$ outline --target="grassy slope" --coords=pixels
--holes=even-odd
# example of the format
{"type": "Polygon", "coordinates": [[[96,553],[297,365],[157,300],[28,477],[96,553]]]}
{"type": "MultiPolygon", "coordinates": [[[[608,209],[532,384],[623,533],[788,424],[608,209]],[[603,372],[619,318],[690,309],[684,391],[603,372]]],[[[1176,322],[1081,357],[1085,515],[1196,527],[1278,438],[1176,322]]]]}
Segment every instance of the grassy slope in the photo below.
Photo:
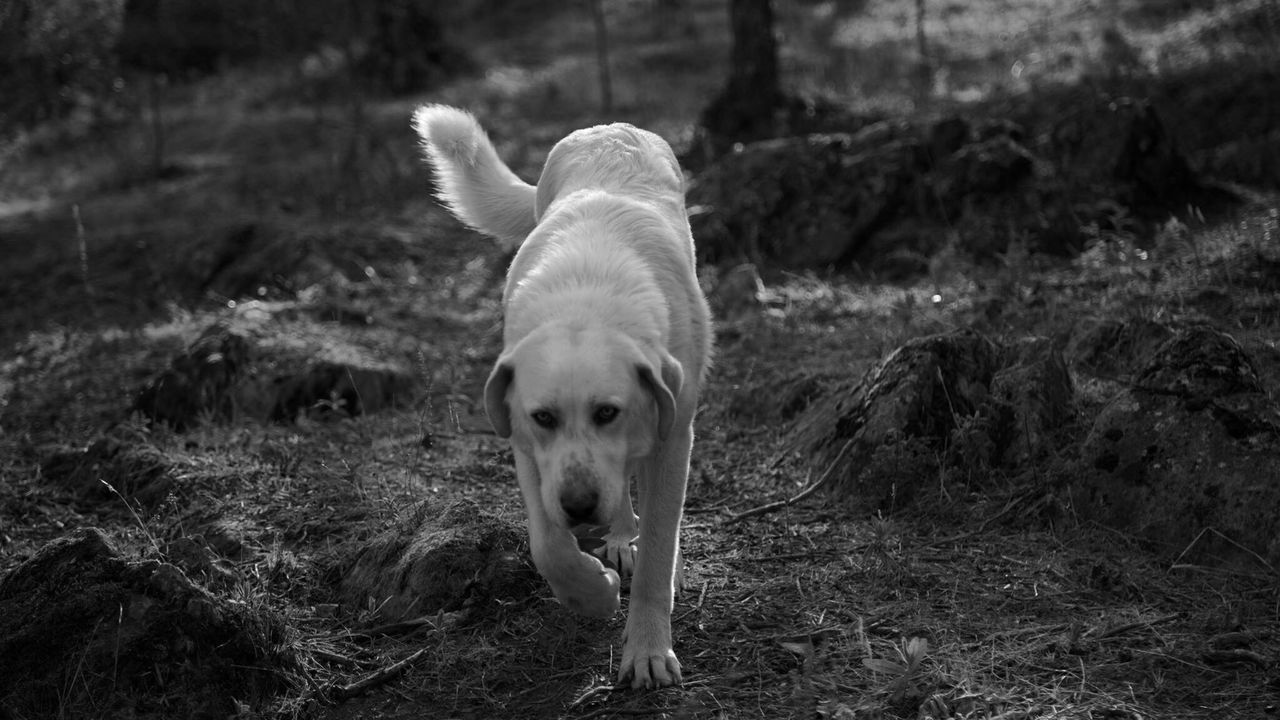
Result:
{"type": "MultiPolygon", "coordinates": [[[[1139,257],[1117,237],[1077,264],[1049,266],[1011,251],[1001,268],[979,268],[953,257],[920,284],[906,288],[811,278],[777,278],[771,312],[727,323],[700,428],[685,532],[689,590],[676,602],[675,631],[687,678],[683,688],[644,694],[609,691],[622,617],[602,622],[570,618],[545,596],[496,611],[480,625],[358,644],[314,609],[329,599],[323,568],[415,498],[471,497],[518,523],[521,513],[505,453],[473,401],[497,347],[500,251],[452,223],[429,199],[406,119],[417,100],[451,102],[476,108],[515,167],[531,178],[551,143],[569,129],[602,119],[594,104],[589,18],[567,18],[554,38],[527,32],[483,46],[493,71],[420,98],[367,104],[355,125],[348,105],[307,99],[290,72],[243,73],[179,90],[168,111],[170,158],[182,170],[164,181],[140,181],[146,134],[128,127],[97,138],[35,140],[0,176],[0,338],[8,349],[0,359],[0,569],[8,569],[69,528],[93,523],[142,553],[148,532],[164,542],[218,525],[234,527],[252,549],[235,567],[238,594],[280,608],[296,626],[314,683],[336,681],[424,646],[431,649],[393,689],[320,711],[324,717],[420,717],[424,706],[458,717],[604,717],[623,714],[688,717],[912,717],[920,707],[971,717],[1256,717],[1275,696],[1259,667],[1207,664],[1210,637],[1239,628],[1262,633],[1252,649],[1275,658],[1280,630],[1274,573],[1169,566],[1180,547],[1153,552],[1123,535],[1080,524],[1054,492],[1003,478],[939,478],[937,498],[883,521],[821,501],[731,526],[726,515],[797,491],[807,470],[772,458],[781,423],[762,395],[789,377],[857,373],[908,338],[973,322],[996,333],[1065,335],[1081,317],[1116,315],[1175,320],[1203,315],[1200,288],[1221,288],[1236,300],[1234,311],[1215,318],[1254,347],[1275,346],[1276,286],[1250,280],[1250,257],[1276,243],[1274,200],[1139,257]],[[212,320],[248,311],[251,296],[274,302],[355,308],[375,321],[353,329],[303,311],[281,320],[281,333],[339,333],[418,369],[423,391],[411,410],[355,419],[284,426],[208,425],[180,436],[124,417],[131,393],[212,320]],[[183,482],[175,497],[137,522],[118,501],[87,502],[41,481],[39,462],[52,448],[85,444],[108,428],[161,450],[183,482]],[[248,225],[259,245],[207,284],[225,238],[248,225]],[[357,666],[334,665],[318,649],[356,659],[357,666]]],[[[940,2],[927,31],[950,68],[947,91],[980,95],[1080,72],[1100,61],[1099,17],[1079,4],[1008,0],[988,12],[940,2]],[[1032,69],[1014,79],[1006,68],[1034,53],[1032,69]]],[[[721,7],[699,3],[699,41],[665,40],[639,16],[616,17],[616,117],[652,127],[678,143],[718,81],[725,44],[721,7]]],[[[784,16],[788,66],[797,85],[841,91],[873,108],[912,108],[910,28],[896,3],[871,2],[867,15],[834,30],[799,12],[784,16]]],[[[1208,15],[1194,10],[1140,25],[1155,12],[1132,1],[1121,15],[1151,58],[1208,15]]],[[[286,714],[305,709],[299,690],[275,709],[286,714]]],[[[1086,410],[1101,394],[1085,387],[1086,410]]]]}

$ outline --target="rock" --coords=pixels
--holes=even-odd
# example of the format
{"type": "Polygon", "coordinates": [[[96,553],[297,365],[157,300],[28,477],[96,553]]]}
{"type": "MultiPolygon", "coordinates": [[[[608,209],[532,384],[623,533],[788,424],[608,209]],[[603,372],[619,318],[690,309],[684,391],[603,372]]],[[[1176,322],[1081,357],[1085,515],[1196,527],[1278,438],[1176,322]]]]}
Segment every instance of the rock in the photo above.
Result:
{"type": "Polygon", "coordinates": [[[1196,553],[1240,558],[1242,546],[1274,563],[1280,560],[1280,414],[1280,406],[1260,381],[1250,357],[1232,337],[1204,326],[1179,330],[1153,353],[1132,387],[1125,389],[1100,411],[1082,445],[1079,478],[1073,491],[1077,512],[1165,545],[1170,552],[1180,552],[1194,544],[1196,553]]]}
{"type": "Polygon", "coordinates": [[[51,542],[0,580],[0,705],[18,717],[96,717],[104,707],[129,716],[224,718],[237,713],[237,702],[258,708],[285,685],[284,674],[299,667],[284,622],[266,607],[229,602],[208,593],[172,565],[152,560],[127,561],[97,529],[89,528],[51,542]]]}
{"type": "Polygon", "coordinates": [[[536,574],[530,563],[523,530],[483,512],[470,500],[442,506],[423,501],[409,510],[392,527],[368,543],[346,564],[339,587],[340,597],[349,610],[375,607],[380,622],[388,622],[461,609],[482,610],[497,601],[522,599],[537,591],[536,574]]]}

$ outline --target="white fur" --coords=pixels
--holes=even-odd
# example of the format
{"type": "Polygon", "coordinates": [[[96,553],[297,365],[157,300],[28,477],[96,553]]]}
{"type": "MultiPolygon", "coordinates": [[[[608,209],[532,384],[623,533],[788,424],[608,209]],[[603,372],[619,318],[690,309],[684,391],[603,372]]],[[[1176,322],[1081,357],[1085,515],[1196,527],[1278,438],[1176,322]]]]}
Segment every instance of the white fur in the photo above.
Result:
{"type": "Polygon", "coordinates": [[[471,114],[445,106],[429,105],[418,108],[413,117],[414,127],[422,139],[425,150],[439,177],[440,197],[455,215],[470,227],[516,245],[533,229],[535,222],[533,211],[535,188],[519,179],[498,157],[488,137],[471,114]]]}
{"type": "Polygon", "coordinates": [[[711,352],[709,312],[696,280],[693,245],[684,204],[682,175],[671,148],[658,135],[621,123],[572,132],[551,150],[536,188],[521,181],[500,161],[486,134],[469,113],[436,104],[419,109],[413,119],[438,177],[441,198],[460,219],[483,232],[521,244],[510,267],[504,294],[504,348],[486,385],[486,409],[498,434],[511,440],[519,483],[528,513],[531,551],[536,565],[561,603],[581,613],[608,617],[619,607],[619,574],[578,549],[570,509],[590,508],[590,523],[609,526],[601,556],[633,579],[619,677],[637,687],[680,683],[680,666],[672,647],[670,620],[679,561],[679,530],[688,475],[694,413],[711,352]],[[633,512],[629,486],[635,478],[640,515],[633,512]],[[600,421],[602,411],[617,410],[616,420],[600,421]]]}

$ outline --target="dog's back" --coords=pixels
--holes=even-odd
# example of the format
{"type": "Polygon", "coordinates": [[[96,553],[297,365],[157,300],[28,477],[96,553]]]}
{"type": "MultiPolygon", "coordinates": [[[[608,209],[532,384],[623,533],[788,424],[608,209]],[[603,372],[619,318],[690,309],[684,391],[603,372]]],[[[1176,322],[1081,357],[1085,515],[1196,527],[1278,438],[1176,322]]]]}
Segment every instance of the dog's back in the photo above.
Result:
{"type": "Polygon", "coordinates": [[[624,123],[616,123],[577,130],[558,142],[549,154],[537,186],[537,215],[540,219],[557,200],[579,190],[601,190],[636,200],[664,206],[663,210],[677,216],[684,215],[683,177],[673,151],[660,136],[624,123]]]}
{"type": "MultiPolygon", "coordinates": [[[[683,177],[671,148],[660,136],[624,123],[598,126],[575,131],[555,145],[549,155],[536,188],[518,178],[498,156],[485,131],[471,114],[449,106],[427,105],[414,114],[414,124],[437,176],[440,197],[455,215],[467,225],[515,246],[523,241],[556,201],[579,190],[601,190],[661,206],[665,217],[684,218],[683,177]]],[[[687,236],[687,226],[675,230],[687,236]]]]}

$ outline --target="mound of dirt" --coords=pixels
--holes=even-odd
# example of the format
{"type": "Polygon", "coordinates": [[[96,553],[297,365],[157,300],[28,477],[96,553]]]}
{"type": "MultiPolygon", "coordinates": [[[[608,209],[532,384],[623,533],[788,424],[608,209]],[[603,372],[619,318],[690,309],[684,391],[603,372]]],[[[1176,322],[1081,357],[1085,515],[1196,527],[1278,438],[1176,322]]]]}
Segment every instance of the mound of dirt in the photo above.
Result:
{"type": "Polygon", "coordinates": [[[315,334],[310,340],[305,333],[297,333],[293,340],[281,341],[291,330],[279,326],[269,310],[261,312],[251,322],[240,318],[211,325],[182,353],[173,359],[169,368],[151,380],[138,394],[131,408],[154,421],[166,423],[181,431],[204,419],[221,420],[246,417],[262,421],[289,422],[300,416],[356,416],[403,404],[410,398],[415,384],[410,372],[392,363],[376,360],[353,342],[347,342],[341,333],[315,334]]]}
{"type": "Polygon", "coordinates": [[[181,354],[171,361],[170,368],[151,381],[137,396],[133,408],[156,421],[168,423],[180,431],[193,424],[202,416],[225,419],[232,417],[237,409],[232,390],[238,379],[246,372],[250,359],[251,340],[244,334],[216,324],[209,328],[181,354]]]}
{"type": "Polygon", "coordinates": [[[298,666],[284,622],[270,610],[218,598],[192,582],[175,566],[153,560],[127,561],[97,529],[83,529],[52,542],[0,580],[0,704],[16,717],[67,717],[112,716],[222,718],[237,714],[237,702],[253,708],[283,687],[285,674],[298,666]]]}
{"type": "Polygon", "coordinates": [[[1141,368],[1154,351],[1173,334],[1169,327],[1161,323],[1148,320],[1128,320],[1108,319],[1085,323],[1073,335],[1067,346],[1065,354],[1071,365],[1089,374],[1106,377],[1127,376],[1141,368]]]}
{"type": "Polygon", "coordinates": [[[42,477],[72,492],[82,500],[92,502],[113,500],[116,493],[147,508],[156,508],[174,487],[175,478],[168,459],[154,447],[107,436],[95,441],[86,448],[54,451],[41,464],[42,477]]]}
{"type": "Polygon", "coordinates": [[[890,276],[911,276],[927,269],[927,258],[953,238],[974,257],[987,258],[1004,251],[1013,239],[1026,241],[1029,249],[1057,254],[1078,252],[1099,231],[1133,232],[1191,206],[1217,206],[1228,198],[1196,176],[1150,103],[1089,96],[1065,118],[1039,119],[1033,130],[1003,119],[974,121],[951,117],[932,123],[882,121],[853,132],[759,141],[722,157],[695,178],[687,194],[701,261],[727,264],[745,261],[791,269],[857,266],[890,276]]]}
{"type": "Polygon", "coordinates": [[[497,602],[521,599],[533,595],[537,586],[522,529],[480,510],[474,502],[466,500],[446,505],[423,502],[414,506],[378,537],[365,544],[346,565],[339,587],[340,598],[350,611],[377,607],[377,620],[387,622],[464,609],[478,611],[497,602]]]}
{"type": "Polygon", "coordinates": [[[688,192],[692,226],[701,262],[751,262],[764,266],[780,265],[785,268],[823,267],[833,264],[848,264],[860,255],[870,240],[909,200],[912,178],[925,169],[920,146],[901,137],[908,132],[905,123],[880,123],[853,134],[821,135],[765,141],[723,157],[696,178],[688,192]]]}
{"type": "Polygon", "coordinates": [[[817,401],[795,421],[784,440],[784,452],[807,456],[835,491],[873,509],[888,511],[909,501],[944,468],[972,475],[975,469],[1000,468],[1017,473],[1036,468],[1043,459],[1062,478],[1077,515],[1130,531],[1177,551],[1190,548],[1222,558],[1280,561],[1280,483],[1274,482],[1280,462],[1280,402],[1260,376],[1249,353],[1230,336],[1206,326],[1176,328],[1145,322],[1107,322],[1086,327],[1070,344],[1078,373],[1098,372],[1133,379],[1124,386],[1111,382],[1111,394],[1078,445],[1075,438],[1077,391],[1070,370],[1053,343],[1043,338],[1030,338],[1002,346],[971,330],[917,339],[902,346],[857,382],[849,382],[817,401]]]}
{"type": "Polygon", "coordinates": [[[917,465],[933,463],[945,453],[949,462],[961,468],[1015,466],[1053,451],[1057,433],[1074,412],[1074,386],[1060,354],[1046,338],[1029,338],[1005,347],[974,331],[964,330],[917,339],[902,346],[856,382],[850,382],[812,404],[795,422],[783,441],[783,452],[807,457],[838,492],[874,509],[891,510],[893,505],[910,500],[923,484],[932,482],[937,472],[919,472],[917,465]]]}
{"type": "Polygon", "coordinates": [[[1234,338],[1212,328],[1201,326],[1178,330],[1150,356],[1132,386],[1121,391],[1099,413],[1082,445],[1080,481],[1075,494],[1078,511],[1108,524],[1129,529],[1178,551],[1195,544],[1197,552],[1235,558],[1253,552],[1274,564],[1280,560],[1280,483],[1275,482],[1275,469],[1280,466],[1280,405],[1260,380],[1251,357],[1234,338]]]}

